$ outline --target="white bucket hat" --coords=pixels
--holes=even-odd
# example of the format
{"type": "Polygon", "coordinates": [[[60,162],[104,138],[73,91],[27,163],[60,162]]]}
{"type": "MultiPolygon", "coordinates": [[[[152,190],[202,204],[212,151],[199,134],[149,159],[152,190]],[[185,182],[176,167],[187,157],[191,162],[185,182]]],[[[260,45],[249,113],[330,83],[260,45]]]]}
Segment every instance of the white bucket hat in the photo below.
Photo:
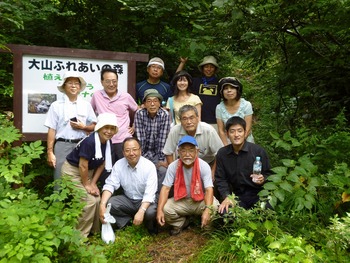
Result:
{"type": "Polygon", "coordinates": [[[98,131],[101,128],[107,125],[115,126],[118,127],[117,118],[114,113],[102,113],[98,116],[97,121],[97,123],[94,129],[94,131],[98,131]]]}
{"type": "Polygon", "coordinates": [[[65,72],[63,76],[63,80],[61,81],[57,87],[60,92],[65,93],[64,86],[66,79],[71,77],[76,78],[78,78],[80,81],[81,90],[79,91],[81,92],[85,89],[87,84],[85,80],[80,76],[78,72],[73,72],[67,71],[69,72],[65,72]]]}
{"type": "Polygon", "coordinates": [[[155,57],[151,59],[150,60],[148,63],[147,67],[151,66],[152,65],[160,65],[158,66],[162,67],[163,71],[165,69],[165,65],[163,60],[162,59],[158,57],[155,57]]]}

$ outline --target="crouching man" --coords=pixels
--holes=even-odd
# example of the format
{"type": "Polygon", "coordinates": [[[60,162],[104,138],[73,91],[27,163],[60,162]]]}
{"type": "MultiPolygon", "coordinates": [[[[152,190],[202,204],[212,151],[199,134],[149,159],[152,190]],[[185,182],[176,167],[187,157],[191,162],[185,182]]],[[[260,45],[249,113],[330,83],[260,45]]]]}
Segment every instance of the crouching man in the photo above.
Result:
{"type": "Polygon", "coordinates": [[[141,156],[141,145],[138,139],[132,137],[124,139],[122,146],[123,152],[125,157],[117,161],[113,167],[112,171],[103,187],[103,191],[100,204],[100,220],[104,224],[104,215],[107,203],[111,203],[111,209],[110,213],[116,220],[116,226],[120,229],[130,224],[139,225],[144,223],[150,234],[157,234],[156,209],[155,197],[157,189],[157,173],[155,165],[147,159],[141,156]],[[121,186],[124,190],[124,194],[113,196],[114,191],[118,190],[121,186]]]}
{"type": "Polygon", "coordinates": [[[171,163],[168,168],[160,193],[157,211],[157,221],[162,227],[166,223],[172,227],[170,235],[176,235],[189,225],[189,216],[200,215],[202,228],[208,225],[211,220],[211,209],[214,208],[216,210],[219,204],[213,195],[213,185],[210,165],[198,157],[198,144],[194,137],[186,135],[179,140],[178,147],[178,151],[179,159],[171,163]],[[174,198],[168,198],[170,189],[174,185],[174,198]]]}

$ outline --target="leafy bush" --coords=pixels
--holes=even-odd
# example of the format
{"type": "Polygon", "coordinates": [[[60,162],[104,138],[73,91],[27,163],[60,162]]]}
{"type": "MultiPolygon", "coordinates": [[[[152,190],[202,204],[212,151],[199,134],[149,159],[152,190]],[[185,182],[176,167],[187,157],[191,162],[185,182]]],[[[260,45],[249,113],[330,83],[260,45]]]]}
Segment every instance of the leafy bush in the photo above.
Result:
{"type": "Polygon", "coordinates": [[[350,220],[349,216],[350,186],[350,174],[348,152],[350,148],[350,131],[344,123],[343,112],[336,119],[337,124],[328,126],[322,131],[313,132],[304,128],[297,129],[292,132],[288,131],[281,135],[277,133],[271,133],[273,141],[270,147],[274,147],[274,154],[280,158],[279,165],[273,168],[274,174],[268,177],[268,181],[259,195],[273,206],[274,210],[263,210],[260,204],[251,210],[245,210],[237,206],[231,209],[231,214],[224,219],[225,224],[224,228],[215,233],[205,250],[200,255],[198,261],[211,262],[346,262],[349,256],[350,237],[349,232],[350,220]]]}
{"type": "Polygon", "coordinates": [[[101,246],[85,246],[79,231],[74,228],[83,206],[81,199],[83,193],[76,188],[74,184],[63,177],[60,186],[62,190],[60,193],[54,193],[41,200],[33,190],[26,187],[38,173],[25,169],[34,159],[39,158],[43,151],[40,141],[13,147],[12,143],[20,138],[18,131],[1,116],[0,121],[1,136],[0,141],[0,245],[0,262],[50,262],[54,261],[61,262],[105,262],[104,254],[96,252],[101,250],[101,246]],[[18,186],[17,190],[11,187],[12,182],[18,186]]]}
{"type": "Polygon", "coordinates": [[[295,132],[297,137],[294,139],[289,131],[280,136],[276,133],[271,133],[274,140],[273,144],[281,157],[282,166],[273,167],[274,174],[269,177],[267,182],[264,186],[264,190],[260,192],[260,196],[268,198],[272,206],[278,209],[286,211],[304,211],[307,213],[314,209],[316,209],[312,212],[325,213],[330,216],[329,209],[326,212],[326,206],[331,207],[336,201],[340,201],[342,193],[350,194],[350,171],[348,167],[349,163],[348,153],[346,149],[350,149],[350,131],[344,124],[344,116],[342,112],[337,119],[337,125],[325,128],[324,134],[311,134],[311,132],[305,129],[301,129],[295,132]],[[332,205],[329,201],[335,201],[332,205]],[[323,136],[329,136],[324,139],[323,136]]]}
{"type": "Polygon", "coordinates": [[[271,210],[266,210],[260,207],[256,207],[250,210],[246,210],[240,207],[236,206],[230,209],[231,215],[227,216],[227,221],[223,229],[217,232],[209,242],[207,248],[203,250],[198,259],[199,262],[293,262],[312,262],[318,258],[318,253],[313,245],[307,243],[305,239],[300,236],[295,237],[291,234],[287,232],[280,226],[275,212],[271,210]]]}
{"type": "MultiPolygon", "coordinates": [[[[271,210],[266,210],[259,206],[250,210],[246,210],[240,207],[236,206],[230,209],[231,214],[226,217],[224,226],[213,234],[206,247],[197,258],[196,262],[290,262],[345,262],[349,255],[348,251],[350,244],[350,216],[349,212],[345,217],[340,218],[336,216],[332,218],[330,226],[326,227],[323,225],[315,225],[313,220],[310,224],[307,217],[302,218],[300,225],[303,224],[306,230],[303,234],[298,230],[285,225],[280,220],[281,216],[278,212],[271,210]]],[[[302,225],[298,226],[302,229],[302,225]]]]}

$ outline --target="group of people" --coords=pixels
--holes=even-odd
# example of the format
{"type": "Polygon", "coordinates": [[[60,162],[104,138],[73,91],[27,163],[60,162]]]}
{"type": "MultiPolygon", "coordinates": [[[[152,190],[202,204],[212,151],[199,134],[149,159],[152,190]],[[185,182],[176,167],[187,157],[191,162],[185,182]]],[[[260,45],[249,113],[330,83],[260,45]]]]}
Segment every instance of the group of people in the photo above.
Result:
{"type": "MultiPolygon", "coordinates": [[[[239,199],[239,205],[249,210],[259,199],[258,194],[271,171],[268,156],[265,150],[254,143],[251,131],[253,110],[250,102],[241,98],[243,86],[238,79],[231,77],[217,79],[216,74],[219,67],[214,56],[206,56],[198,66],[202,74],[201,78],[194,78],[183,69],[187,60],[183,57],[170,85],[160,80],[165,68],[163,60],[157,57],[151,59],[147,65],[148,79],[136,84],[137,100],[129,94],[118,90],[118,74],[114,69],[106,68],[101,70],[101,82],[103,89],[96,91],[93,95],[90,103],[77,96],[86,88],[86,81],[75,72],[67,72],[58,88],[64,95],[63,99],[51,104],[45,124],[48,128],[47,145],[48,164],[56,169],[54,178],[58,180],[62,174],[76,184],[84,193],[83,201],[85,205],[76,228],[86,237],[90,234],[100,232],[100,222],[105,223],[104,219],[107,203],[111,204],[110,214],[116,219],[116,227],[121,229],[130,224],[140,225],[144,223],[150,234],[158,233],[159,226],[171,225],[170,235],[176,235],[188,226],[191,216],[201,216],[201,227],[209,227],[213,213],[225,214],[232,205],[229,196],[234,193],[239,199]],[[260,174],[253,174],[253,163],[258,155],[262,162],[262,170],[260,174]]],[[[58,184],[54,190],[60,191],[58,184]]]]}

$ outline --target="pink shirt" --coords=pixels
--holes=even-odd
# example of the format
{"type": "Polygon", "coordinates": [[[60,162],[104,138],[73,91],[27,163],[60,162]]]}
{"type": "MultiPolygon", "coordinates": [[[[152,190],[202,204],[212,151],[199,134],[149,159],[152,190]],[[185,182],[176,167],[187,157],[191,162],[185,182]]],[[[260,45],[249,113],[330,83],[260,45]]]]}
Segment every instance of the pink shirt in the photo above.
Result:
{"type": "Polygon", "coordinates": [[[112,143],[121,143],[125,138],[133,136],[128,132],[130,125],[130,121],[129,112],[134,113],[138,108],[138,106],[133,98],[130,94],[123,92],[118,91],[116,95],[111,100],[108,96],[104,90],[97,90],[93,95],[91,100],[91,104],[94,110],[97,115],[107,112],[114,113],[117,118],[117,125],[119,129],[118,133],[112,137],[112,143]]]}

